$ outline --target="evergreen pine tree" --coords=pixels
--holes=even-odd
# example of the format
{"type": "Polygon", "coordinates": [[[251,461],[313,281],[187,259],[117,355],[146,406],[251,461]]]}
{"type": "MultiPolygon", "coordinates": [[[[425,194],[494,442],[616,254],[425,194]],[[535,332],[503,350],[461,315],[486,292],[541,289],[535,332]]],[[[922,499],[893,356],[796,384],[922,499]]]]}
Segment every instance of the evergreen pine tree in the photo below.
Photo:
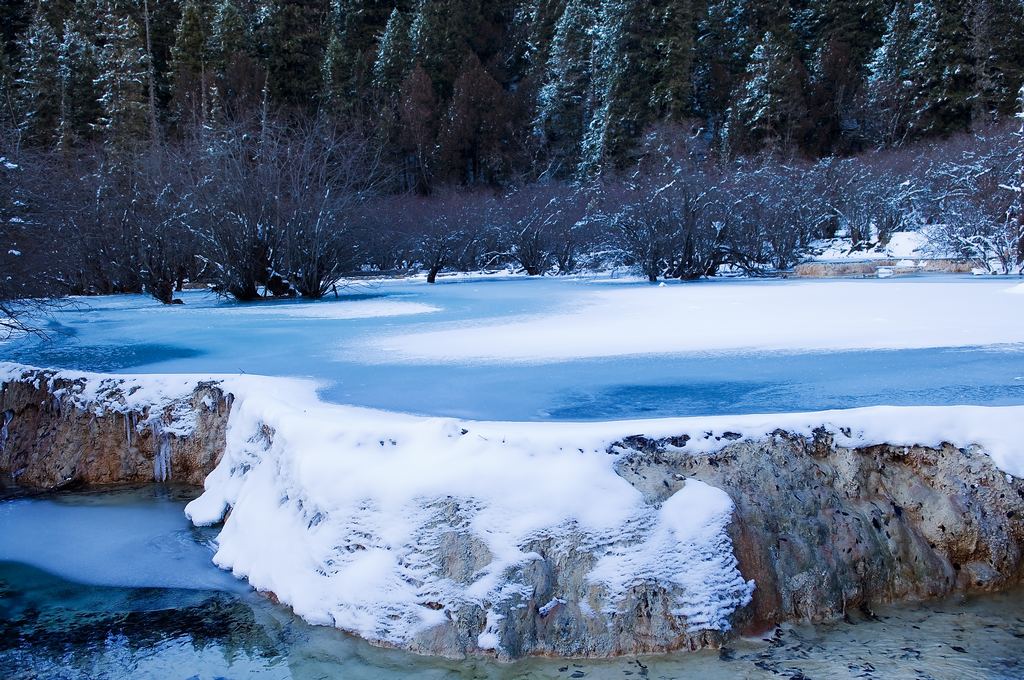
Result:
{"type": "Polygon", "coordinates": [[[202,121],[208,113],[208,96],[211,83],[209,45],[204,14],[197,0],[186,0],[176,34],[176,38],[172,51],[171,67],[173,76],[173,87],[172,104],[177,122],[183,123],[189,120],[202,121]]]}
{"type": "Polygon", "coordinates": [[[913,10],[911,40],[916,49],[912,71],[915,87],[911,127],[916,134],[944,134],[967,129],[970,124],[974,81],[974,68],[970,53],[970,37],[960,3],[956,0],[918,0],[913,10]]]}
{"type": "Polygon", "coordinates": [[[277,15],[279,0],[233,0],[240,11],[250,17],[249,29],[251,33],[251,46],[253,54],[257,60],[264,64],[269,62],[272,46],[275,41],[275,22],[277,15]]]}
{"type": "Polygon", "coordinates": [[[409,33],[409,24],[405,16],[396,7],[389,18],[384,31],[380,38],[373,68],[373,85],[379,91],[392,94],[398,91],[410,67],[412,49],[409,33]]]}
{"type": "MultiPolygon", "coordinates": [[[[379,38],[387,31],[387,24],[391,14],[402,11],[393,3],[382,0],[339,0],[333,7],[328,43],[322,67],[325,95],[333,110],[350,113],[360,108],[367,98],[369,90],[376,87],[374,70],[380,46],[379,38]]],[[[393,91],[397,89],[402,80],[396,80],[393,91]]]]}
{"type": "Polygon", "coordinates": [[[123,162],[126,153],[149,133],[149,113],[148,94],[149,62],[141,29],[133,17],[130,0],[108,0],[105,4],[105,28],[99,36],[101,43],[98,62],[98,75],[95,83],[102,112],[97,126],[115,163],[123,162]]]}
{"type": "Polygon", "coordinates": [[[595,84],[592,100],[592,116],[584,142],[584,161],[588,172],[608,161],[619,167],[632,163],[631,154],[644,131],[653,123],[660,120],[681,121],[695,111],[692,89],[693,69],[692,59],[697,17],[691,0],[605,0],[600,7],[594,51],[595,84]]]}
{"type": "Polygon", "coordinates": [[[105,22],[108,0],[76,0],[71,16],[71,20],[75,28],[83,37],[87,41],[97,48],[99,47],[99,37],[103,30],[105,22]]]}
{"type": "Polygon", "coordinates": [[[376,54],[379,38],[396,11],[402,14],[404,9],[411,4],[411,0],[349,0],[337,0],[335,23],[343,35],[346,48],[354,55],[376,54]]]}
{"type": "Polygon", "coordinates": [[[514,43],[509,61],[516,80],[536,78],[542,82],[549,61],[557,24],[564,13],[568,0],[528,0],[514,11],[510,29],[510,38],[514,43]]]}
{"type": "Polygon", "coordinates": [[[975,90],[977,95],[974,99],[976,115],[991,117],[1011,114],[1015,111],[1016,94],[1024,84],[1024,3],[1017,0],[974,0],[970,4],[968,13],[971,36],[971,51],[975,66],[975,90]]]}
{"type": "Polygon", "coordinates": [[[309,108],[316,105],[322,90],[322,70],[328,37],[329,4],[327,0],[283,0],[277,4],[273,17],[268,56],[269,85],[271,94],[277,101],[296,107],[309,108]]]}
{"type": "Polygon", "coordinates": [[[209,89],[217,94],[210,97],[209,104],[211,110],[216,109],[222,114],[227,113],[244,114],[250,112],[258,105],[263,87],[266,83],[266,74],[257,61],[257,56],[260,51],[256,34],[250,32],[247,17],[233,0],[222,0],[215,10],[209,40],[209,61],[213,75],[209,89]]]}
{"type": "Polygon", "coordinates": [[[43,0],[35,4],[38,12],[42,13],[49,23],[51,27],[58,36],[58,38],[62,37],[62,32],[66,21],[73,17],[76,3],[75,0],[43,0]]]}
{"type": "Polygon", "coordinates": [[[694,113],[692,90],[693,58],[695,49],[697,13],[695,8],[696,0],[652,0],[642,4],[641,23],[634,31],[641,39],[638,73],[641,82],[633,81],[638,90],[650,86],[650,100],[653,118],[680,121],[694,113]]]}
{"type": "Polygon", "coordinates": [[[453,94],[439,139],[440,151],[453,178],[466,184],[496,183],[505,172],[503,146],[513,138],[508,128],[508,108],[504,89],[481,64],[477,56],[471,53],[466,59],[454,84],[453,94]]]}
{"type": "Polygon", "coordinates": [[[28,140],[38,145],[51,146],[56,140],[60,123],[61,104],[58,56],[58,39],[45,14],[40,11],[35,16],[22,42],[20,70],[18,81],[19,108],[22,118],[22,127],[28,140]]]}
{"type": "Polygon", "coordinates": [[[209,42],[209,48],[211,52],[211,59],[215,68],[222,73],[227,69],[235,56],[246,53],[249,42],[248,30],[245,19],[237,5],[231,0],[223,0],[217,6],[214,15],[213,24],[209,42]]]}
{"type": "Polygon", "coordinates": [[[916,51],[913,42],[913,8],[908,2],[900,0],[896,2],[887,19],[885,33],[868,66],[867,86],[868,124],[879,141],[888,146],[899,144],[906,136],[911,118],[914,94],[913,79],[914,60],[916,51]]]}
{"type": "Polygon", "coordinates": [[[58,54],[61,110],[59,130],[59,143],[64,148],[75,145],[92,136],[95,125],[101,114],[95,83],[98,75],[96,49],[81,29],[81,23],[77,20],[67,20],[65,24],[58,54]]]}
{"type": "Polygon", "coordinates": [[[421,66],[417,65],[411,71],[403,83],[399,93],[400,137],[399,141],[406,156],[407,161],[405,165],[408,186],[413,187],[421,194],[429,193],[432,181],[432,153],[436,137],[437,117],[437,99],[429,76],[421,66]]]}
{"type": "Polygon", "coordinates": [[[480,22],[480,0],[419,0],[410,29],[410,37],[414,62],[423,66],[439,94],[445,98],[449,96],[467,53],[471,51],[470,39],[480,22]]]}
{"type": "Polygon", "coordinates": [[[711,0],[698,20],[697,61],[694,71],[694,92],[696,109],[716,130],[722,125],[736,84],[741,81],[750,50],[750,27],[745,18],[746,13],[746,0],[711,0]]]}
{"type": "Polygon", "coordinates": [[[15,75],[9,61],[6,51],[0,49],[0,129],[14,128],[18,120],[16,97],[15,75]]]}
{"type": "Polygon", "coordinates": [[[24,0],[7,0],[0,3],[0,38],[2,42],[0,48],[6,54],[9,67],[13,68],[20,56],[20,45],[22,38],[33,19],[37,3],[24,0]]]}
{"type": "Polygon", "coordinates": [[[757,151],[764,149],[775,151],[791,148],[799,133],[805,114],[801,74],[802,68],[790,45],[774,33],[768,32],[756,48],[746,70],[746,78],[731,114],[729,125],[730,144],[733,149],[743,151],[757,151]]]}
{"type": "Polygon", "coordinates": [[[626,38],[626,25],[631,3],[614,0],[602,0],[599,6],[592,51],[592,76],[587,98],[588,122],[583,136],[578,175],[583,176],[593,176],[601,173],[613,157],[617,131],[625,121],[618,117],[623,114],[613,106],[615,94],[628,69],[623,55],[626,38]]]}
{"type": "Polygon", "coordinates": [[[352,55],[345,46],[343,38],[339,31],[332,28],[325,51],[322,69],[323,91],[322,97],[324,104],[333,110],[350,110],[356,95],[353,85],[354,72],[352,55]]]}
{"type": "Polygon", "coordinates": [[[808,58],[809,62],[809,86],[808,100],[811,116],[816,122],[811,151],[818,154],[849,151],[860,143],[864,135],[860,115],[859,104],[873,46],[877,44],[885,30],[884,8],[880,0],[826,0],[809,8],[811,14],[808,58]]]}
{"type": "Polygon", "coordinates": [[[534,124],[534,132],[543,142],[554,164],[554,173],[571,173],[576,169],[587,120],[587,97],[592,71],[591,60],[592,32],[597,16],[594,0],[569,0],[556,24],[541,88],[537,97],[537,112],[534,124]]]}

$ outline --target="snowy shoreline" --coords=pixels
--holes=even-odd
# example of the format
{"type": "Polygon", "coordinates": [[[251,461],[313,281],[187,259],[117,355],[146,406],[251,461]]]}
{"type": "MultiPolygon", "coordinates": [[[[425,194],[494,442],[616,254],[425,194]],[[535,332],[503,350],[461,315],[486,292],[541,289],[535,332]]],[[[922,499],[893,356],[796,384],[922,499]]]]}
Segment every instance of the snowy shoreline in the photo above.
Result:
{"type": "Polygon", "coordinates": [[[56,396],[67,396],[80,410],[94,406],[120,413],[156,406],[163,407],[192,393],[201,384],[214,384],[225,393],[258,405],[260,418],[274,419],[275,411],[310,418],[330,428],[339,422],[386,428],[392,425],[401,431],[425,425],[477,432],[482,439],[520,439],[558,449],[599,449],[628,436],[641,435],[652,438],[688,436],[687,451],[704,454],[732,441],[757,438],[778,430],[809,437],[822,426],[844,446],[868,446],[887,443],[894,446],[935,445],[946,443],[982,446],[1004,472],[1024,478],[1024,406],[875,406],[805,412],[620,419],[601,421],[505,421],[417,415],[324,402],[317,393],[321,383],[313,379],[227,374],[109,374],[62,369],[48,369],[0,361],[0,384],[29,379],[39,386],[45,376],[76,382],[83,387],[56,396]],[[119,389],[117,400],[107,399],[105,392],[115,386],[119,389]]]}

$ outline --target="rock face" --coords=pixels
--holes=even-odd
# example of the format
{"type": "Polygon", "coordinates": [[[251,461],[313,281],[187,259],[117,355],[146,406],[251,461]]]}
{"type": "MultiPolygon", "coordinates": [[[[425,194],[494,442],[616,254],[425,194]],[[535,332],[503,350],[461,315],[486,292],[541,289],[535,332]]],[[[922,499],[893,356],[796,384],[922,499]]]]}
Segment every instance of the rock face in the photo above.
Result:
{"type": "Polygon", "coordinates": [[[725,490],[737,505],[730,530],[742,574],[757,583],[751,605],[740,613],[735,623],[740,630],[758,630],[783,620],[819,621],[843,617],[848,610],[881,602],[942,596],[954,592],[992,591],[1024,581],[1024,482],[998,470],[989,456],[975,447],[959,448],[947,443],[938,448],[879,445],[861,448],[836,447],[830,435],[820,430],[811,440],[778,431],[763,440],[730,444],[714,454],[691,456],[674,441],[634,438],[615,447],[622,457],[617,471],[652,499],[667,498],[689,476],[725,490]]]}
{"type": "Polygon", "coordinates": [[[932,273],[970,273],[975,265],[966,260],[946,259],[914,259],[910,265],[904,265],[900,259],[880,259],[863,261],[837,262],[807,262],[799,264],[794,267],[791,275],[798,278],[873,278],[886,275],[893,276],[915,275],[923,272],[932,273]]]}
{"type": "MultiPolygon", "coordinates": [[[[946,444],[936,448],[880,445],[861,448],[837,447],[827,433],[808,439],[779,431],[759,440],[733,443],[712,454],[689,455],[678,439],[650,440],[637,436],[610,446],[608,454],[618,456],[617,472],[643,494],[653,513],[693,478],[726,491],[736,505],[729,531],[742,577],[756,583],[750,604],[737,610],[731,621],[734,632],[755,634],[784,621],[818,622],[843,618],[849,611],[883,603],[1008,588],[1024,580],[1024,483],[999,471],[983,451],[946,444]]],[[[652,581],[630,589],[612,617],[594,614],[602,593],[587,579],[597,559],[585,536],[565,535],[523,546],[541,557],[502,577],[525,593],[494,607],[503,658],[537,655],[600,657],[720,646],[731,634],[713,630],[691,630],[677,613],[677,594],[652,581]]],[[[449,607],[452,621],[420,635],[404,646],[418,652],[454,656],[478,652],[475,635],[488,625],[481,607],[466,603],[449,607]]],[[[432,554],[439,577],[470,582],[473,572],[488,561],[487,549],[452,531],[432,554]]]]}
{"type": "MultiPolygon", "coordinates": [[[[540,537],[521,546],[524,552],[535,555],[501,574],[503,594],[489,599],[488,606],[463,598],[436,603],[446,614],[447,622],[422,631],[400,646],[419,653],[457,657],[485,653],[507,660],[533,655],[598,658],[720,646],[729,636],[725,631],[709,628],[710,622],[690,612],[688,616],[680,611],[680,600],[695,596],[680,584],[661,578],[638,579],[621,593],[610,593],[605,585],[595,582],[592,576],[608,546],[596,541],[594,536],[581,531],[568,530],[553,536],[540,537]]],[[[435,578],[460,583],[470,589],[491,558],[488,547],[459,530],[446,531],[431,554],[435,578]]],[[[728,544],[724,561],[708,553],[717,573],[725,575],[726,587],[710,589],[738,604],[748,600],[752,584],[729,575],[737,566],[728,544]]],[[[667,552],[663,557],[666,565],[683,562],[667,552]]],[[[612,550],[629,549],[620,542],[612,550]]],[[[458,507],[448,507],[447,511],[458,512],[458,507]]]]}
{"type": "Polygon", "coordinates": [[[129,483],[170,480],[199,485],[215,466],[224,450],[225,432],[232,396],[224,394],[215,382],[197,383],[190,392],[166,397],[142,394],[143,387],[128,378],[105,378],[96,383],[95,378],[77,377],[52,371],[32,369],[4,382],[0,388],[0,474],[5,483],[38,489],[52,489],[78,485],[129,483]]]}

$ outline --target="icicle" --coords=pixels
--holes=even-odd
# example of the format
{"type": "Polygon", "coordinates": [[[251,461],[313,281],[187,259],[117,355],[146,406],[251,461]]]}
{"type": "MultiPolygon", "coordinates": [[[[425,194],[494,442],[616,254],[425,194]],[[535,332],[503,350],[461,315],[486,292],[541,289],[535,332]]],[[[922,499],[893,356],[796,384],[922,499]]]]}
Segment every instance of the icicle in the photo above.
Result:
{"type": "Polygon", "coordinates": [[[132,442],[131,436],[130,417],[130,413],[125,413],[124,415],[125,427],[126,439],[128,447],[130,447],[132,442]]]}
{"type": "Polygon", "coordinates": [[[164,482],[169,480],[171,471],[171,456],[170,435],[164,432],[160,422],[157,420],[153,422],[152,428],[154,435],[157,440],[154,458],[154,480],[158,482],[164,482]]]}
{"type": "Polygon", "coordinates": [[[0,452],[5,451],[7,442],[9,435],[9,430],[8,426],[13,418],[14,414],[12,410],[5,410],[2,415],[3,421],[1,426],[0,424],[0,452]]]}

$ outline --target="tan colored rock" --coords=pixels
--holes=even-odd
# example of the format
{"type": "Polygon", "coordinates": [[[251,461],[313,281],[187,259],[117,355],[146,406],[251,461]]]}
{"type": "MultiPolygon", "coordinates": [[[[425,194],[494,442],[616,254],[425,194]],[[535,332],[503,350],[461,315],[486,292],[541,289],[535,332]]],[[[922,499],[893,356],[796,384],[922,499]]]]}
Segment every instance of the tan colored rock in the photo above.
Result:
{"type": "Polygon", "coordinates": [[[794,267],[790,275],[797,278],[874,278],[878,276],[880,268],[887,270],[888,276],[902,276],[923,273],[971,273],[975,267],[970,261],[955,259],[925,259],[907,258],[914,263],[910,266],[901,265],[902,259],[888,259],[853,261],[821,262],[812,261],[799,264],[794,267]]]}
{"type": "Polygon", "coordinates": [[[189,393],[149,405],[138,405],[131,397],[137,386],[132,379],[105,378],[100,385],[101,399],[91,399],[86,393],[86,378],[67,377],[54,371],[32,369],[0,386],[0,409],[4,424],[0,439],[0,474],[5,482],[38,489],[51,489],[79,485],[134,483],[169,480],[200,485],[219,460],[225,445],[225,431],[232,399],[213,382],[198,382],[189,393]]]}
{"type": "Polygon", "coordinates": [[[742,575],[757,582],[752,602],[736,625],[752,632],[785,620],[816,622],[844,617],[849,610],[881,603],[1003,589],[1024,581],[1024,482],[1001,472],[982,450],[945,444],[938,448],[879,445],[861,448],[838,447],[824,431],[809,440],[780,431],[763,440],[730,444],[710,455],[693,455],[665,440],[636,440],[618,446],[629,449],[619,464],[619,473],[652,499],[668,497],[690,476],[725,490],[737,505],[730,531],[742,575]]]}

